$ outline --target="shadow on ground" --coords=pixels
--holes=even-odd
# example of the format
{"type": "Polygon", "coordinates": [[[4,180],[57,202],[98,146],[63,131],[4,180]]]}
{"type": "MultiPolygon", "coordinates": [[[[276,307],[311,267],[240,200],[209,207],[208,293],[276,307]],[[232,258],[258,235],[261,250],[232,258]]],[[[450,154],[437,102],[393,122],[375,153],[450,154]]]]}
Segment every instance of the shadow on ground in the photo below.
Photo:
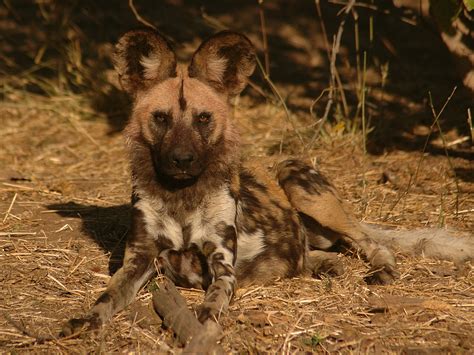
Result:
{"type": "Polygon", "coordinates": [[[110,253],[109,266],[109,273],[112,275],[122,266],[124,254],[126,238],[130,229],[130,214],[131,209],[130,205],[121,205],[109,207],[104,207],[79,204],[74,202],[69,202],[60,204],[52,204],[47,206],[48,209],[57,211],[60,216],[65,217],[82,219],[81,232],[93,240],[106,252],[110,253]]]}

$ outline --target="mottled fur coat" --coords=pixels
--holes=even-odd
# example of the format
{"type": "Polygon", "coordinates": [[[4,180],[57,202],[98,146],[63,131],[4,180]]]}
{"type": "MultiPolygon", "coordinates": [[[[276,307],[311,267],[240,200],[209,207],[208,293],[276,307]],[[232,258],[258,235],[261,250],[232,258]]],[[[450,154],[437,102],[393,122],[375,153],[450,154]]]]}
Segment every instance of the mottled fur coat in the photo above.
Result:
{"type": "MultiPolygon", "coordinates": [[[[242,91],[255,67],[255,50],[246,36],[227,31],[219,33],[202,43],[193,56],[189,66],[177,64],[176,56],[164,38],[152,30],[134,30],[125,34],[116,45],[115,64],[122,86],[133,97],[133,110],[125,132],[130,158],[133,187],[132,206],[132,227],[127,243],[123,266],[113,276],[107,288],[86,316],[69,320],[62,333],[68,335],[84,325],[94,328],[102,324],[132,301],[139,290],[157,271],[164,273],[178,285],[206,289],[206,295],[198,314],[201,321],[211,318],[226,309],[234,294],[237,286],[266,282],[276,278],[290,277],[307,272],[314,274],[321,272],[342,273],[337,257],[325,251],[340,239],[361,251],[371,266],[369,282],[390,283],[397,275],[394,254],[384,244],[398,242],[385,232],[372,229],[358,222],[329,181],[309,164],[299,159],[287,159],[271,167],[262,165],[258,159],[243,162],[239,148],[240,139],[228,100],[242,91]]],[[[450,245],[440,253],[457,261],[472,257],[473,243],[466,239],[458,246],[450,245]]],[[[421,233],[405,238],[409,250],[426,240],[421,233]]]]}

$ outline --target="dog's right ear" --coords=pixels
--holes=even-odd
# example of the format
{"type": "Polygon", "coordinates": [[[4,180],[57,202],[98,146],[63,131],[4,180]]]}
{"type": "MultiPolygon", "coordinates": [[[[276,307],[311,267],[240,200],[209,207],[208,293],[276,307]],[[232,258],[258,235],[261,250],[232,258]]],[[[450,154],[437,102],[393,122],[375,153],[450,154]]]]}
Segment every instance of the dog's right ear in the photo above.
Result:
{"type": "Polygon", "coordinates": [[[224,92],[231,96],[238,95],[245,87],[256,66],[255,52],[255,48],[247,37],[241,34],[229,31],[223,31],[216,34],[203,42],[194,54],[188,69],[189,76],[194,77],[210,85],[219,92],[224,92]]]}
{"type": "Polygon", "coordinates": [[[115,68],[119,76],[119,79],[123,89],[133,96],[140,90],[145,89],[151,85],[168,78],[176,76],[176,55],[165,38],[155,31],[150,29],[130,30],[122,36],[116,45],[113,60],[115,68]]]}

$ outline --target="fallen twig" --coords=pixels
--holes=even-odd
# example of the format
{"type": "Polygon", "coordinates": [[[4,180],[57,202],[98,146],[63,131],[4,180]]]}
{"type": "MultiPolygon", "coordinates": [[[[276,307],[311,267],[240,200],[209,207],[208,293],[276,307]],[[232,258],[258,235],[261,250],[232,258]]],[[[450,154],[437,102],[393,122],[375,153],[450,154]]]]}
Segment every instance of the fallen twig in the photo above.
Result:
{"type": "Polygon", "coordinates": [[[202,353],[223,354],[224,350],[217,342],[222,335],[222,331],[218,324],[208,320],[205,325],[201,324],[195,316],[187,307],[186,301],[180,294],[172,282],[168,279],[164,279],[157,288],[152,290],[153,302],[154,309],[163,320],[164,325],[172,329],[181,343],[186,345],[184,349],[184,353],[202,353]]]}
{"type": "Polygon", "coordinates": [[[35,235],[38,233],[34,232],[0,232],[0,236],[12,236],[29,235],[35,235]]]}
{"type": "Polygon", "coordinates": [[[10,204],[8,209],[5,214],[4,218],[2,222],[2,224],[6,224],[5,223],[9,216],[15,202],[17,197],[17,193],[15,193],[13,198],[10,204]]]}

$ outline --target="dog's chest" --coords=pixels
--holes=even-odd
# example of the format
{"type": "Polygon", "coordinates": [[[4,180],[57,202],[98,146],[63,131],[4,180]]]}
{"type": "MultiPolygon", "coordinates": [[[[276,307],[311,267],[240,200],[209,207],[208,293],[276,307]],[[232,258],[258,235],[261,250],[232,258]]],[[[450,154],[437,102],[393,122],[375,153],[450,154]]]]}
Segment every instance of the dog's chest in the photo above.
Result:
{"type": "Polygon", "coordinates": [[[190,210],[182,209],[175,205],[171,206],[159,198],[141,198],[134,206],[142,211],[144,224],[148,238],[152,238],[158,250],[158,260],[161,270],[165,274],[178,285],[185,287],[206,288],[212,280],[206,259],[206,248],[209,249],[209,245],[217,246],[222,245],[226,242],[226,232],[230,229],[235,230],[236,202],[231,196],[227,187],[223,187],[210,194],[194,209],[190,210]]]}
{"type": "Polygon", "coordinates": [[[218,231],[222,224],[234,226],[235,222],[236,208],[235,200],[231,196],[228,188],[225,186],[211,193],[195,208],[191,210],[187,210],[183,207],[174,205],[169,205],[159,197],[151,197],[146,195],[139,200],[135,205],[143,214],[145,227],[147,231],[148,236],[154,239],[157,243],[163,245],[157,245],[158,249],[186,250],[192,247],[197,247],[201,249],[204,241],[218,238],[218,231]]]}

